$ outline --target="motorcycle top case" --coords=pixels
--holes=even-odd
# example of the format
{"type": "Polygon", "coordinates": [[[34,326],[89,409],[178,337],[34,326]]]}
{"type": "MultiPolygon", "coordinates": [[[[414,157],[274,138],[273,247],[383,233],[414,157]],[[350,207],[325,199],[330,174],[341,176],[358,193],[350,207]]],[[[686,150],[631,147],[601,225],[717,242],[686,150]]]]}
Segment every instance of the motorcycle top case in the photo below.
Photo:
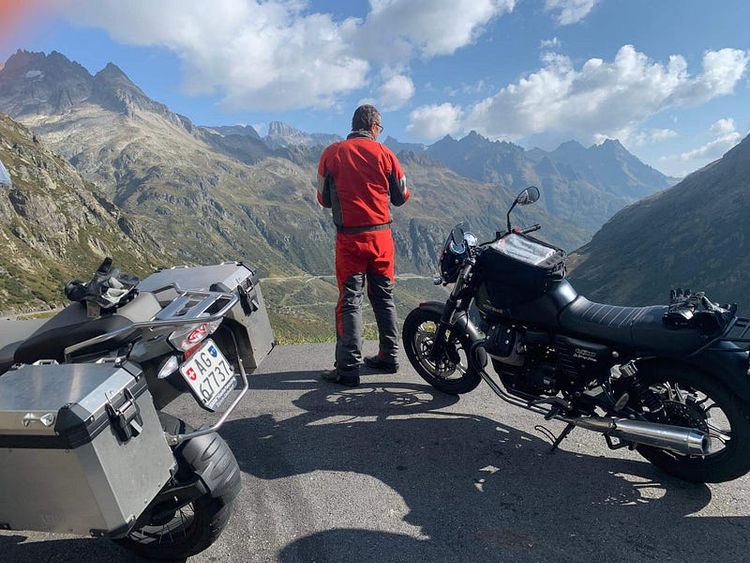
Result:
{"type": "Polygon", "coordinates": [[[52,364],[24,365],[0,377],[0,528],[117,537],[126,533],[151,501],[169,480],[176,467],[175,459],[165,439],[150,393],[138,368],[130,363],[121,368],[111,364],[52,364]]]}
{"type": "Polygon", "coordinates": [[[564,251],[532,237],[518,233],[512,233],[488,245],[487,249],[480,254],[477,265],[482,283],[477,293],[477,304],[480,309],[506,309],[516,304],[532,301],[542,296],[548,289],[551,281],[558,281],[565,278],[564,251]]]}
{"type": "Polygon", "coordinates": [[[140,291],[157,292],[159,300],[171,300],[175,294],[158,290],[174,283],[180,290],[232,292],[237,292],[240,298],[240,303],[230,311],[227,316],[236,336],[245,367],[255,370],[276,344],[256,272],[241,262],[228,262],[215,265],[192,267],[177,267],[158,271],[141,282],[138,287],[140,291]]]}

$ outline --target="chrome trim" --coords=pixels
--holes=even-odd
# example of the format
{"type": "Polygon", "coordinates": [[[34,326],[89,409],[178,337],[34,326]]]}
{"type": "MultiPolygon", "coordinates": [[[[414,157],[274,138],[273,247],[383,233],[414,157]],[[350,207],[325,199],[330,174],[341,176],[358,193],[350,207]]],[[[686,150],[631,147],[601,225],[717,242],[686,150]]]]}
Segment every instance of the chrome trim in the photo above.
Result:
{"type": "Polygon", "coordinates": [[[574,418],[552,413],[553,411],[514,396],[504,390],[487,372],[475,362],[474,366],[494,393],[507,403],[541,414],[547,418],[551,418],[608,436],[612,436],[628,442],[660,448],[684,455],[708,456],[711,442],[709,435],[699,430],[652,422],[619,418],[586,417],[574,418]]]}
{"type": "Polygon", "coordinates": [[[645,421],[620,418],[602,418],[598,417],[578,418],[572,418],[561,416],[555,416],[554,418],[573,425],[638,444],[660,448],[684,455],[706,456],[710,448],[710,439],[708,435],[701,431],[694,429],[645,421]]]}

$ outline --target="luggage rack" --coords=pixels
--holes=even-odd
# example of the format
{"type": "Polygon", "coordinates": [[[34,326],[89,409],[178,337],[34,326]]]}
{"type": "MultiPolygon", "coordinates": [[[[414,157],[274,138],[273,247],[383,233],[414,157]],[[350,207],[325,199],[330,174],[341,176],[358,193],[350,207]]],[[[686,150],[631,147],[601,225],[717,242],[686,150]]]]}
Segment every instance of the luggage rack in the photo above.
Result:
{"type": "Polygon", "coordinates": [[[153,331],[164,328],[173,328],[179,325],[219,321],[239,302],[239,295],[232,293],[205,291],[181,290],[177,284],[169,284],[149,293],[158,293],[167,289],[173,289],[179,294],[150,321],[137,322],[117,330],[77,343],[66,348],[64,352],[66,362],[70,361],[71,355],[90,346],[101,344],[109,340],[142,330],[148,330],[153,331]]]}
{"type": "MultiPolygon", "coordinates": [[[[206,323],[222,320],[240,300],[238,294],[225,292],[182,290],[177,284],[173,283],[159,288],[151,293],[158,293],[167,289],[173,289],[179,294],[150,321],[139,322],[115,331],[72,345],[64,350],[65,362],[69,362],[72,354],[93,345],[102,343],[119,336],[131,334],[139,331],[167,329],[187,324],[206,323]]],[[[172,435],[165,432],[165,437],[169,445],[173,447],[184,441],[217,431],[236,407],[249,389],[249,383],[235,335],[230,331],[236,354],[242,388],[238,394],[216,423],[209,427],[203,427],[191,432],[172,435]]]]}
{"type": "Polygon", "coordinates": [[[744,317],[736,317],[731,320],[727,326],[718,336],[711,339],[700,348],[690,355],[696,355],[704,351],[710,351],[729,352],[739,350],[750,351],[750,318],[744,317]],[[721,344],[726,342],[736,344],[738,348],[730,348],[721,346],[721,344]]]}

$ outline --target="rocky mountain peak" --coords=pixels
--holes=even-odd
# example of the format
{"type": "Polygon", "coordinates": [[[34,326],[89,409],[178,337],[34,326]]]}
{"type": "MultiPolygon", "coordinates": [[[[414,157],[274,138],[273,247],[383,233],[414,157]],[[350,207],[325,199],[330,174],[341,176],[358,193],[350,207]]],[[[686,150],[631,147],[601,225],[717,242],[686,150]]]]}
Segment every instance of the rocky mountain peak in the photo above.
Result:
{"type": "Polygon", "coordinates": [[[664,303],[672,287],[687,287],[706,292],[709,298],[724,303],[740,303],[741,312],[746,314],[750,305],[747,293],[746,273],[750,267],[750,200],[747,196],[750,171],[750,135],[720,159],[689,175],[677,185],[627,207],[614,216],[573,259],[575,268],[571,277],[580,292],[594,299],[606,299],[610,302],[632,305],[664,303]]]}
{"type": "Polygon", "coordinates": [[[297,136],[304,135],[302,131],[293,127],[290,125],[280,121],[273,121],[269,123],[268,135],[267,136],[272,138],[275,137],[282,137],[297,136]]]}
{"type": "Polygon", "coordinates": [[[89,97],[93,79],[86,69],[79,64],[71,61],[59,52],[54,51],[47,56],[43,53],[18,50],[6,62],[0,73],[0,105],[6,113],[15,117],[26,115],[49,115],[63,113],[89,97]]]}
{"type": "Polygon", "coordinates": [[[112,63],[108,63],[105,67],[94,76],[91,101],[98,103],[108,109],[130,115],[137,108],[152,110],[156,110],[161,113],[161,106],[146,96],[140,88],[133,83],[121,69],[112,63]]]}
{"type": "Polygon", "coordinates": [[[606,139],[600,145],[595,145],[591,148],[593,149],[614,154],[621,153],[619,154],[626,153],[630,155],[629,151],[624,147],[618,139],[606,139]]]}
{"type": "Polygon", "coordinates": [[[425,145],[418,143],[404,143],[400,142],[395,138],[389,135],[383,143],[390,148],[394,153],[398,154],[404,151],[414,153],[421,153],[425,151],[427,147],[425,145]]]}
{"type": "Polygon", "coordinates": [[[342,139],[338,135],[315,133],[308,133],[283,122],[277,121],[271,121],[269,125],[268,135],[263,139],[271,149],[285,148],[297,145],[309,147],[320,146],[325,146],[342,139]]]}
{"type": "Polygon", "coordinates": [[[104,68],[95,75],[95,80],[96,78],[113,79],[117,79],[121,80],[126,81],[130,84],[132,84],[135,88],[135,84],[133,84],[124,72],[116,65],[110,62],[104,67],[104,68]]]}
{"type": "Polygon", "coordinates": [[[8,59],[0,73],[0,109],[16,119],[34,116],[47,116],[64,114],[86,103],[96,104],[109,111],[130,116],[139,110],[156,113],[174,125],[191,131],[192,125],[187,119],[176,115],[165,106],[152,100],[115,64],[110,63],[93,76],[82,65],[70,60],[63,54],[53,51],[48,55],[42,52],[32,52],[19,50],[8,59]]]}
{"type": "Polygon", "coordinates": [[[261,138],[256,129],[250,125],[231,125],[229,126],[206,126],[204,129],[217,133],[223,136],[233,136],[248,137],[259,141],[261,138]]]}

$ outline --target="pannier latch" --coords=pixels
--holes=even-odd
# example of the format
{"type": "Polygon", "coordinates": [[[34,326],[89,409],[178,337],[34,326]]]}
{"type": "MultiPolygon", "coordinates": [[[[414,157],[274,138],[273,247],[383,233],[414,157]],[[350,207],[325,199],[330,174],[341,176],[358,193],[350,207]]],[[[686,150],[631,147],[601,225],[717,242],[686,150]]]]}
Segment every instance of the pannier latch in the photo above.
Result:
{"type": "Polygon", "coordinates": [[[121,442],[127,442],[133,437],[139,435],[142,431],[142,427],[143,421],[135,398],[130,390],[125,389],[123,393],[125,400],[123,404],[119,407],[114,406],[111,399],[107,402],[106,409],[113,427],[121,442]]]}
{"type": "Polygon", "coordinates": [[[256,294],[251,297],[250,294],[252,289],[252,285],[250,288],[239,288],[239,293],[240,301],[242,308],[246,315],[249,315],[261,308],[256,294]]]}

